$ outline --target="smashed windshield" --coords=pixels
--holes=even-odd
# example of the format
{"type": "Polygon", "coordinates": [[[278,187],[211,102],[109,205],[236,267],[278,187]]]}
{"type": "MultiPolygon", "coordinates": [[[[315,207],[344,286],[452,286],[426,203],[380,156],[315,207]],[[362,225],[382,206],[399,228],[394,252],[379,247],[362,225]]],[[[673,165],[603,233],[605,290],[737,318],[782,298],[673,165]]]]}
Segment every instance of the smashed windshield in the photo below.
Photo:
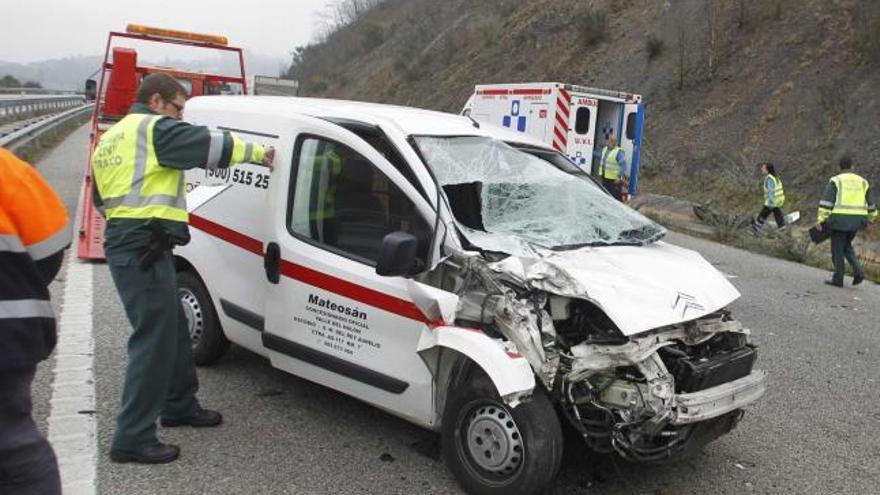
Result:
{"type": "Polygon", "coordinates": [[[458,225],[469,242],[484,249],[518,255],[533,256],[549,249],[555,250],[602,245],[641,245],[659,240],[667,233],[662,227],[614,199],[586,177],[564,172],[546,161],[491,138],[474,136],[454,137],[423,137],[414,137],[416,145],[442,186],[458,225]]]}

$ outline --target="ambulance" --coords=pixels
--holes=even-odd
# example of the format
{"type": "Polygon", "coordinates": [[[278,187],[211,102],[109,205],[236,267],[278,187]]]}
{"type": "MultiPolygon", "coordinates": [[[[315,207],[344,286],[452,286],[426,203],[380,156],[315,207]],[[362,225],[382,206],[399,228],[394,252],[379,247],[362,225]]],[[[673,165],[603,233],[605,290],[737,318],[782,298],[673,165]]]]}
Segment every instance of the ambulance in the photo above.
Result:
{"type": "Polygon", "coordinates": [[[478,121],[505,127],[532,136],[566,155],[581,168],[596,177],[602,177],[598,155],[613,135],[626,156],[626,174],[629,178],[627,193],[634,196],[638,188],[638,176],[644,118],[644,105],[641,95],[560,83],[545,83],[491,84],[477,86],[462,111],[462,115],[468,115],[478,121]]]}
{"type": "Polygon", "coordinates": [[[276,148],[273,170],[254,165],[187,173],[191,242],[175,250],[179,297],[187,318],[197,364],[216,363],[232,342],[267,358],[272,366],[342,392],[440,434],[444,458],[464,490],[476,494],[539,494],[554,481],[563,454],[563,420],[580,434],[568,439],[633,461],[660,462],[693,454],[740,422],[744,408],[765,393],[765,373],[754,368],[757,354],[748,330],[725,309],[740,295],[726,278],[698,254],[663,242],[665,229],[615,199],[560,152],[528,134],[473,121],[462,116],[394,106],[323,99],[253,96],[230,97],[204,96],[189,100],[185,116],[189,122],[229,131],[276,148]]]}

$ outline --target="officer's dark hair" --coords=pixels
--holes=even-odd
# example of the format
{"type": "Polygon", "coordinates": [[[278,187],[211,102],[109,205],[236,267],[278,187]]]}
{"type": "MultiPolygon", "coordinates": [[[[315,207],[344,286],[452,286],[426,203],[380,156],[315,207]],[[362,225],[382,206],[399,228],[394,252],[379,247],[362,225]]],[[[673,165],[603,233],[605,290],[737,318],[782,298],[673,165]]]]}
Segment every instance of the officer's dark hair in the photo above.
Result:
{"type": "Polygon", "coordinates": [[[186,97],[187,93],[184,87],[173,77],[165,73],[155,73],[145,77],[142,81],[137,92],[137,102],[145,104],[148,104],[152,95],[158,93],[165,101],[170,102],[174,101],[178,95],[182,95],[186,97]]]}
{"type": "Polygon", "coordinates": [[[773,164],[769,162],[765,162],[764,165],[769,175],[777,176],[776,175],[775,168],[773,164]]]}
{"type": "Polygon", "coordinates": [[[852,168],[852,160],[850,156],[844,156],[840,159],[839,164],[839,168],[842,170],[847,170],[852,168]]]}

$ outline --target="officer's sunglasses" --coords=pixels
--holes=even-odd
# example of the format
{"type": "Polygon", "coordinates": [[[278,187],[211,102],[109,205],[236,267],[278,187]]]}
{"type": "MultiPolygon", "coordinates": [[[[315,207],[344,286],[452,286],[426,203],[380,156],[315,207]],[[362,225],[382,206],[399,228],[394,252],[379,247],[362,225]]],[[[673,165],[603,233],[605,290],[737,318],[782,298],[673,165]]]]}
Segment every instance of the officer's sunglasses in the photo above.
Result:
{"type": "Polygon", "coordinates": [[[169,101],[167,102],[175,108],[179,114],[183,114],[182,113],[184,109],[184,106],[180,105],[173,101],[169,101]]]}

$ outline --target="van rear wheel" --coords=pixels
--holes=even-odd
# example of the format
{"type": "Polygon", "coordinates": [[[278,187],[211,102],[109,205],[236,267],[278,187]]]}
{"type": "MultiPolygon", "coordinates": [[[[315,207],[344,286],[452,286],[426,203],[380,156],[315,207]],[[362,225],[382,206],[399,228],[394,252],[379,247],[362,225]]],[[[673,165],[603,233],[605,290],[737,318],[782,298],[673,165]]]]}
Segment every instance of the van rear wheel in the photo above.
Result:
{"type": "Polygon", "coordinates": [[[444,458],[461,485],[468,493],[483,495],[523,495],[540,493],[554,480],[561,463],[563,448],[561,427],[555,410],[543,389],[537,386],[529,400],[511,409],[499,397],[494,386],[485,374],[480,373],[460,383],[456,389],[451,390],[442,423],[442,444],[444,458]]]}
{"type": "Polygon", "coordinates": [[[195,365],[209,365],[215,363],[228,350],[230,343],[224,334],[220,326],[218,317],[207,290],[198,276],[191,272],[187,271],[177,273],[178,296],[187,322],[188,329],[192,343],[192,349],[195,365]]]}

